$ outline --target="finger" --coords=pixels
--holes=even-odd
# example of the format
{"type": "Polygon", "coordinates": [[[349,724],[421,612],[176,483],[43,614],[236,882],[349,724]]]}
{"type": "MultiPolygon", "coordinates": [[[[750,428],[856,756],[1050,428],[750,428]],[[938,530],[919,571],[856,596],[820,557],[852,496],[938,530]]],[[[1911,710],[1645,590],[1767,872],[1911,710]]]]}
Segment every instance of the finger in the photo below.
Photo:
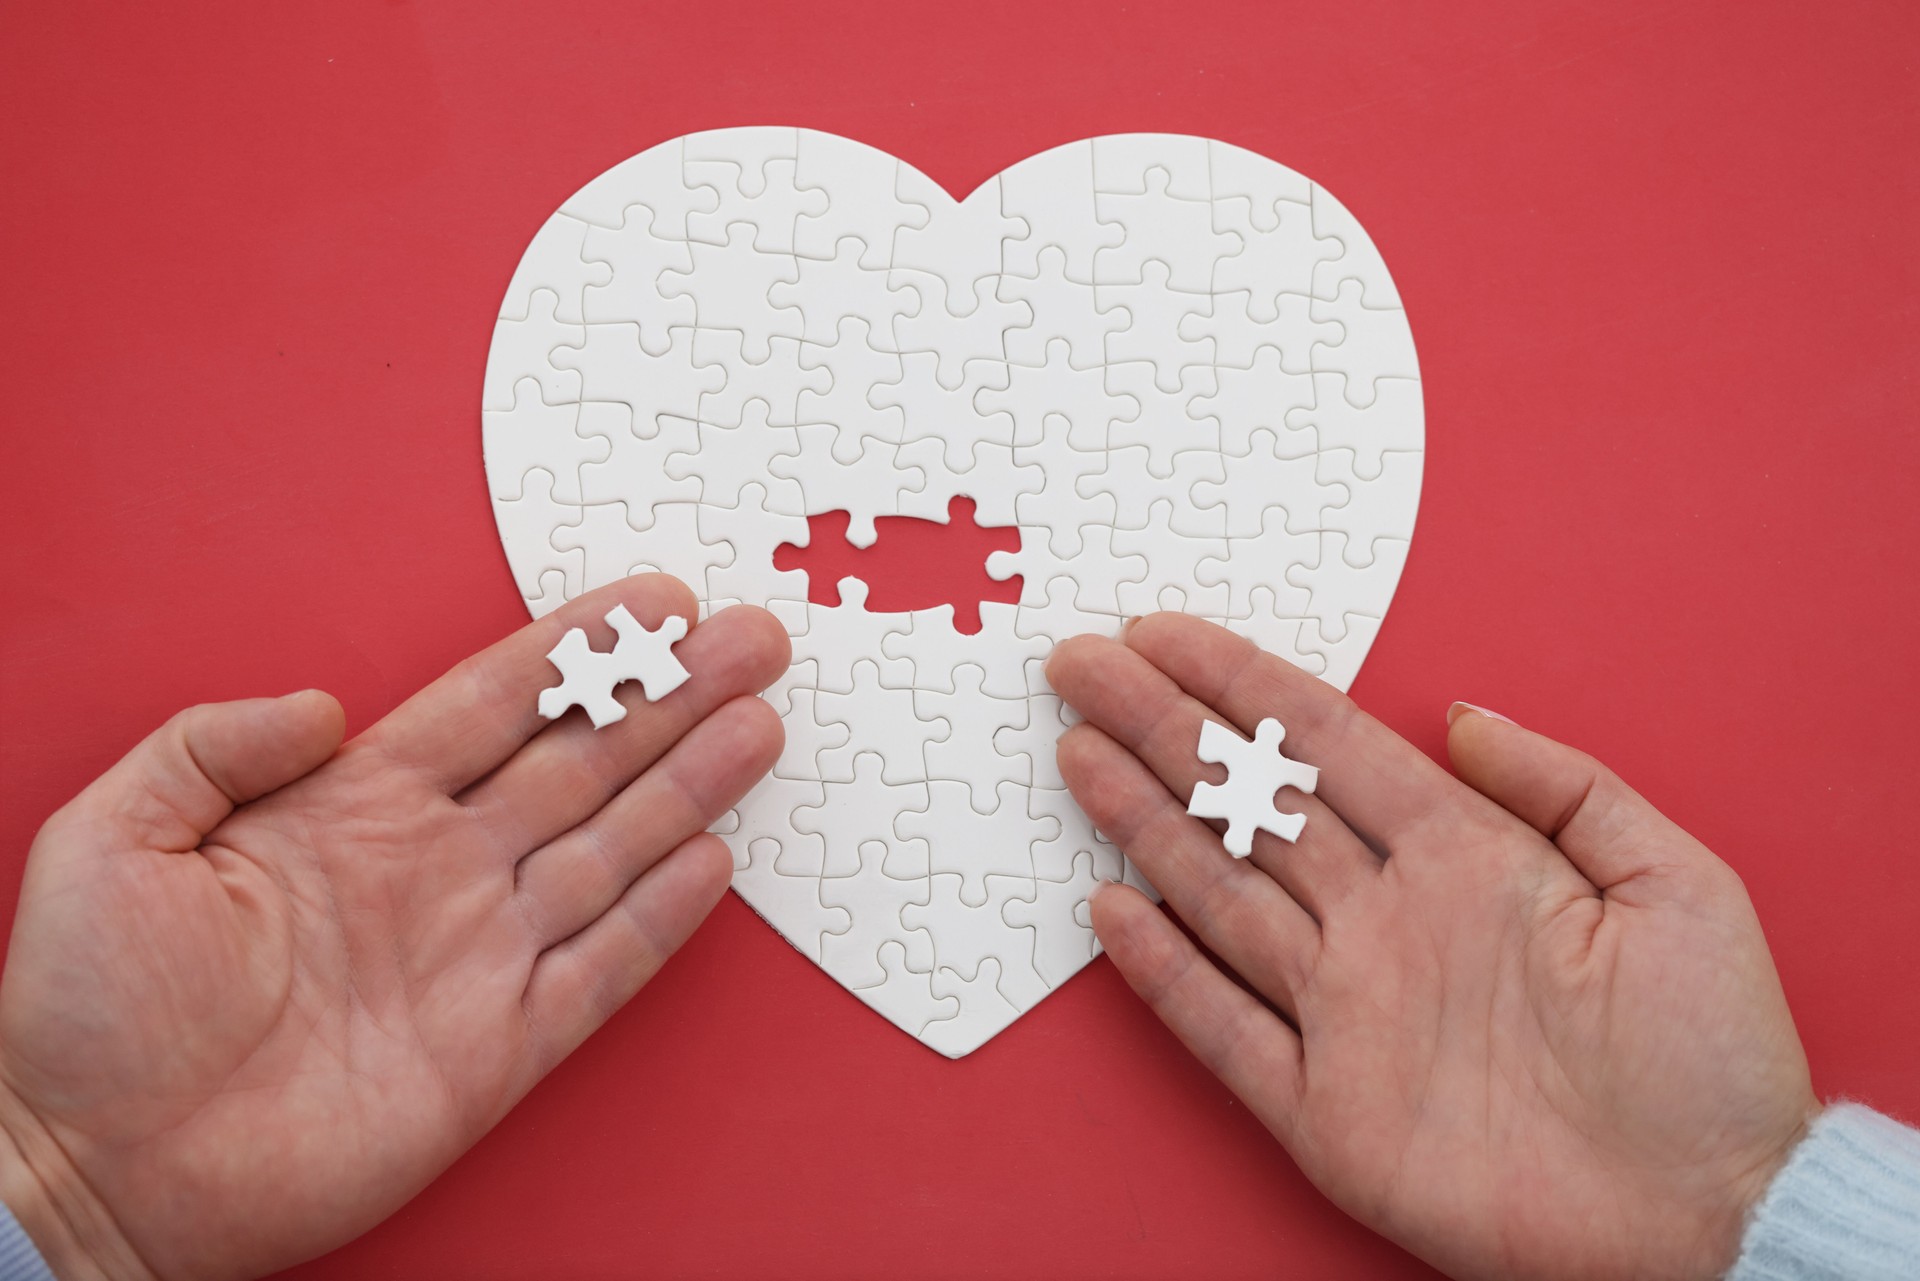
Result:
{"type": "Polygon", "coordinates": [[[1190,815],[1137,758],[1095,726],[1085,722],[1064,733],[1057,746],[1058,766],[1072,794],[1099,829],[1118,845],[1173,908],[1217,955],[1291,1018],[1298,1018],[1297,999],[1318,949],[1319,927],[1279,884],[1244,861],[1227,857],[1214,831],[1190,815]]]}
{"type": "Polygon", "coordinates": [[[688,938],[726,890],[732,874],[732,856],[720,838],[701,832],[681,844],[632,885],[599,917],[574,936],[538,955],[522,999],[536,1045],[536,1075],[542,1076],[620,1009],[688,938]]]}
{"type": "Polygon", "coordinates": [[[507,759],[528,739],[551,722],[538,714],[538,691],[559,683],[559,674],[546,656],[572,626],[583,627],[595,648],[610,649],[613,635],[604,618],[615,606],[623,604],[650,630],[672,614],[692,620],[697,604],[689,588],[666,575],[650,574],[621,579],[581,596],[459,664],[398,707],[356,740],[401,766],[417,770],[444,792],[457,792],[507,759]]]}
{"type": "Polygon", "coordinates": [[[710,826],[766,773],[780,753],[784,735],[778,715],[760,698],[737,697],[700,722],[665,755],[589,819],[522,860],[517,872],[517,902],[541,947],[574,934],[607,909],[633,881],[684,840],[710,826]]]}
{"type": "MultiPolygon", "coordinates": [[[[1155,773],[1176,798],[1190,799],[1197,782],[1222,782],[1225,770],[1199,761],[1197,747],[1203,722],[1222,719],[1129,647],[1101,636],[1074,637],[1057,647],[1046,671],[1050,685],[1065,701],[1134,754],[1155,773]]],[[[1317,921],[1324,922],[1337,904],[1378,874],[1383,862],[1315,795],[1289,790],[1280,804],[1307,817],[1296,842],[1289,843],[1262,830],[1255,835],[1251,862],[1280,883],[1317,921]]]]}
{"type": "Polygon", "coordinates": [[[1196,1057],[1261,1119],[1283,1145],[1289,1144],[1302,1082],[1303,1048],[1300,1036],[1214,967],[1175,926],[1140,893],[1122,884],[1097,886],[1091,902],[1092,928],[1124,978],[1196,1057]]]}
{"type": "Polygon", "coordinates": [[[658,702],[648,703],[638,682],[627,682],[615,690],[629,715],[598,730],[584,715],[570,714],[539,732],[500,766],[458,797],[494,838],[494,846],[516,860],[594,814],[702,720],[734,698],[764,689],[786,670],[790,656],[788,636],[779,621],[757,607],[737,606],[723,610],[692,630],[674,651],[691,674],[685,683],[658,702]]]}
{"type": "Polygon", "coordinates": [[[1460,779],[1553,842],[1577,871],[1602,892],[1615,898],[1638,882],[1669,881],[1726,870],[1718,858],[1591,756],[1464,703],[1449,708],[1448,752],[1460,779]]]}
{"type": "Polygon", "coordinates": [[[1362,838],[1390,853],[1406,836],[1465,796],[1444,769],[1365,712],[1341,691],[1224,628],[1190,616],[1162,612],[1140,619],[1125,633],[1125,642],[1201,702],[1218,710],[1250,737],[1263,717],[1277,717],[1286,729],[1286,753],[1322,768],[1316,793],[1362,838]]]}
{"type": "Polygon", "coordinates": [[[300,778],[328,759],[342,742],[345,716],[338,701],[322,691],[308,690],[278,698],[262,698],[196,706],[180,712],[133,749],[50,820],[48,826],[104,822],[92,844],[105,847],[183,852],[193,850],[234,808],[300,778]]]}

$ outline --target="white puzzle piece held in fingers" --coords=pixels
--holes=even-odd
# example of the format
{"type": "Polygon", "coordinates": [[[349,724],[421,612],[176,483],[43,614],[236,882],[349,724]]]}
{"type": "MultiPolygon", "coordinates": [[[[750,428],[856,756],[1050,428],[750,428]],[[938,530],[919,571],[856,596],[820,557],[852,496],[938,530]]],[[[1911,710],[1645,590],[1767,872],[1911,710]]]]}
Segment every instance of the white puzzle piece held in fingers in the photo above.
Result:
{"type": "Polygon", "coordinates": [[[688,581],[707,611],[741,600],[770,607],[794,633],[794,668],[767,696],[789,723],[787,754],[720,829],[736,851],[735,889],[797,948],[886,1018],[946,1056],[966,1055],[1040,1001],[1096,955],[1085,899],[1099,879],[1144,883],[1063,791],[1051,743],[1070,718],[1040,677],[1039,655],[1075,631],[1114,632],[1125,615],[1176,607],[1218,621],[1343,689],[1353,680],[1391,600],[1414,527],[1425,435],[1412,334],[1390,275],[1359,223],[1320,186],[1272,161],[1218,141],[1131,134],[1072,143],[1020,161],[958,202],[910,165],[860,143],[804,129],[750,128],[686,135],[618,164],[565,201],[534,238],[513,277],[495,329],[482,398],[486,465],[500,533],[519,588],[535,616],[619,575],[659,569],[688,581]],[[973,497],[985,524],[1018,524],[1021,550],[994,557],[994,576],[1023,575],[1018,605],[983,603],[979,633],[956,633],[951,608],[875,614],[852,579],[836,607],[808,603],[805,574],[774,569],[775,548],[807,541],[807,517],[845,509],[854,541],[871,541],[881,515],[941,520],[955,496],[973,497]]]}
{"type": "Polygon", "coordinates": [[[1234,858],[1250,857],[1256,832],[1262,829],[1290,843],[1297,841],[1306,821],[1303,813],[1279,810],[1276,801],[1281,788],[1292,788],[1309,795],[1315,791],[1319,769],[1285,757],[1281,750],[1285,729],[1275,717],[1261,719],[1251,743],[1228,727],[1212,720],[1203,721],[1196,756],[1202,763],[1225,765],[1229,773],[1225,783],[1197,782],[1193,788],[1187,810],[1192,816],[1226,821],[1223,845],[1234,858]]]}

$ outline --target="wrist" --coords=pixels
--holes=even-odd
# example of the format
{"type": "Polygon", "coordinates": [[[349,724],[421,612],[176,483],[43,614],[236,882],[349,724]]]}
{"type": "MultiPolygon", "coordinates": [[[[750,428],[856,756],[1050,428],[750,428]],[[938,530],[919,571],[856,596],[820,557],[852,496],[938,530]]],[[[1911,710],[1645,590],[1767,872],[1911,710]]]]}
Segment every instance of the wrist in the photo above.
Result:
{"type": "Polygon", "coordinates": [[[1727,1277],[1732,1281],[1761,1281],[1773,1277],[1826,1275],[1893,1280],[1920,1276],[1920,1133],[1864,1106],[1844,1101],[1825,1110],[1750,1214],[1739,1260],[1727,1277]]]}
{"type": "Polygon", "coordinates": [[[154,1275],[122,1235],[111,1213],[80,1175],[53,1134],[9,1088],[0,1083],[0,1197],[59,1281],[151,1281],[154,1275]]]}
{"type": "Polygon", "coordinates": [[[1758,1207],[1788,1164],[1795,1150],[1808,1136],[1814,1123],[1825,1109],[1817,1100],[1809,1098],[1799,1124],[1777,1145],[1770,1147],[1729,1183],[1731,1194],[1724,1232],[1719,1235],[1712,1277],[1720,1278],[1728,1275],[1741,1255],[1748,1229],[1758,1207]]]}

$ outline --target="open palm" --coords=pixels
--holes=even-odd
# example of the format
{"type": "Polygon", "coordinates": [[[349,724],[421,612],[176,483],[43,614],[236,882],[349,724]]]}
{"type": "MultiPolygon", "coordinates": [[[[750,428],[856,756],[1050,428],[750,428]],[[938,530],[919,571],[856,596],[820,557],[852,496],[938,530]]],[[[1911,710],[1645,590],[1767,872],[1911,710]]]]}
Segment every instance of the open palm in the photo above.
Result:
{"type": "Polygon", "coordinates": [[[1061,773],[1097,825],[1119,843],[1209,949],[1259,995],[1233,982],[1140,894],[1106,886],[1094,899],[1093,924],[1122,973],[1194,1052],[1250,1106],[1320,1188],[1351,1214],[1452,1274],[1464,1277],[1708,1277],[1733,1263],[1744,1209],[1758,1196],[1815,1109],[1804,1058],[1756,918],[1735,873],[1589,757],[1491,715],[1456,714],[1448,743],[1460,782],[1322,682],[1213,625],[1172,614],[1138,621],[1121,641],[1080,637],[1058,648],[1047,670],[1055,689],[1088,719],[1060,742],[1061,773]],[[1184,813],[1194,782],[1223,776],[1195,758],[1202,720],[1220,720],[1247,735],[1268,715],[1287,726],[1286,754],[1323,769],[1316,795],[1281,794],[1308,818],[1295,846],[1260,833],[1250,860],[1229,859],[1214,829],[1184,813]]]}
{"type": "Polygon", "coordinates": [[[777,716],[752,695],[786,669],[786,634],[768,614],[741,606],[698,625],[676,649],[692,678],[656,705],[622,685],[627,718],[596,733],[578,711],[551,725],[536,715],[536,692],[556,679],[544,656],[568,626],[583,625],[606,648],[605,612],[624,601],[647,626],[695,606],[682,584],[659,576],[624,580],[574,602],[459,666],[344,747],[339,705],[320,692],[196,708],[178,716],[47,822],[32,848],[0,1000],[0,1125],[46,1184],[98,1272],[210,1278],[258,1274],[328,1249],[377,1222],[449,1164],[658,969],[726,889],[732,860],[705,828],[771,766],[782,740],[777,716]]]}

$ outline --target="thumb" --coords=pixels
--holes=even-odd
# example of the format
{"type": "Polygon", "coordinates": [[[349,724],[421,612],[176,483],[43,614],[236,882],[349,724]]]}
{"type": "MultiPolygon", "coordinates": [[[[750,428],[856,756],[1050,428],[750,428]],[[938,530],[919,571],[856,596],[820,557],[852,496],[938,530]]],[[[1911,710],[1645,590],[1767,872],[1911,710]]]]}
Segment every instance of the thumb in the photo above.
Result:
{"type": "Polygon", "coordinates": [[[195,706],[176,714],[95,781],[48,823],[78,823],[97,828],[95,846],[189,852],[236,807],[306,775],[333,754],[344,736],[344,712],[336,699],[320,690],[308,690],[273,699],[261,698],[195,706]]]}
{"type": "Polygon", "coordinates": [[[1683,882],[1706,870],[1724,867],[1714,855],[1593,757],[1468,703],[1456,703],[1449,708],[1448,752],[1456,773],[1463,781],[1551,840],[1582,875],[1604,893],[1619,893],[1639,879],[1672,885],[1675,875],[1683,882]]]}

